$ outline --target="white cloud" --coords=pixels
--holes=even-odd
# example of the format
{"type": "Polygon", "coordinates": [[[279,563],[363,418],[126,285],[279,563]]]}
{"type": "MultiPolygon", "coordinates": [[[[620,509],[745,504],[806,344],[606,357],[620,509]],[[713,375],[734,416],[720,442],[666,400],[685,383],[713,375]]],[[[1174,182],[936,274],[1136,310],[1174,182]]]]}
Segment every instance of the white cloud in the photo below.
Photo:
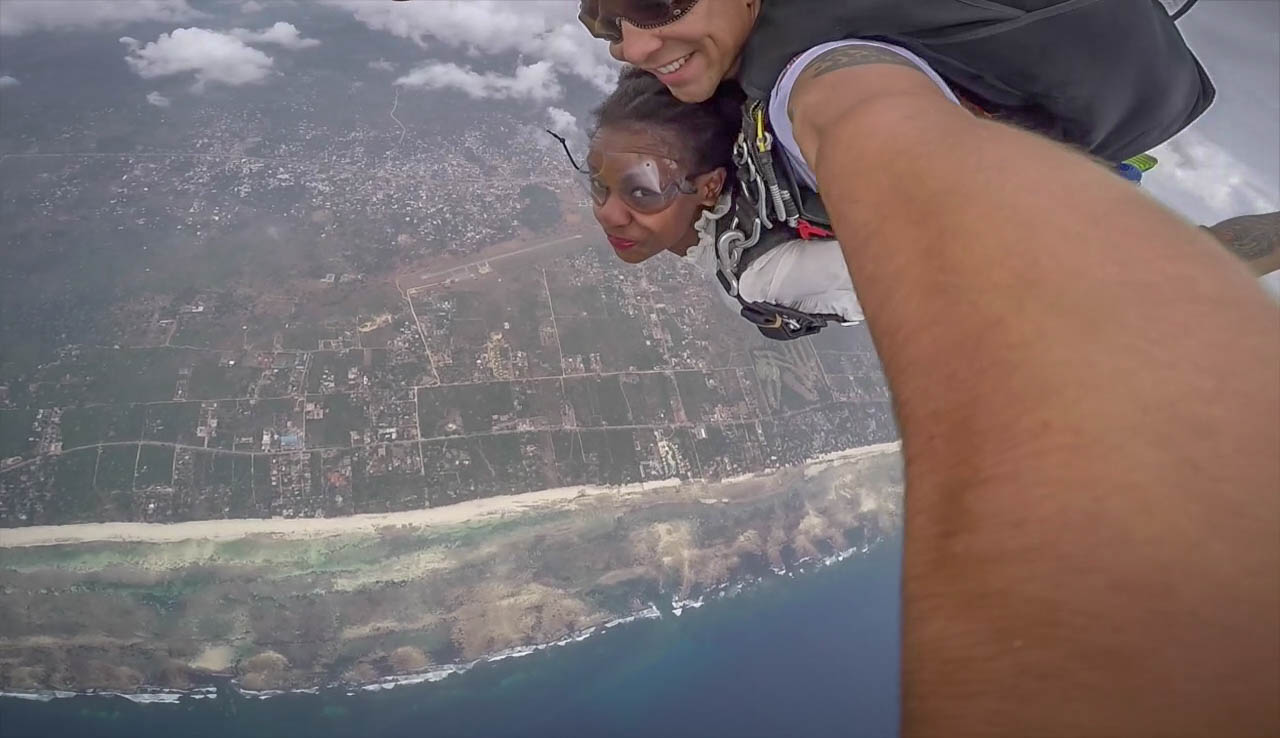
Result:
{"type": "Polygon", "coordinates": [[[120,41],[130,48],[125,62],[142,78],[149,79],[193,72],[196,82],[193,89],[200,91],[210,83],[237,86],[262,82],[272,73],[273,59],[264,53],[248,46],[242,41],[229,35],[201,28],[178,28],[143,46],[138,46],[138,41],[125,37],[120,41]]]}
{"type": "Polygon", "coordinates": [[[275,44],[285,48],[294,50],[318,46],[321,42],[315,39],[302,38],[298,29],[290,23],[284,22],[277,22],[270,27],[257,32],[242,28],[232,29],[228,34],[249,44],[258,43],[275,44]]]}
{"type": "Polygon", "coordinates": [[[557,107],[552,106],[547,109],[548,116],[551,124],[551,128],[561,135],[567,136],[578,131],[578,122],[575,116],[567,111],[557,107]]]}
{"type": "Polygon", "coordinates": [[[388,72],[394,72],[396,68],[395,64],[384,59],[380,59],[378,60],[369,62],[368,67],[374,70],[388,72]]]}
{"type": "Polygon", "coordinates": [[[1178,26],[1217,84],[1219,95],[1213,106],[1187,130],[1154,151],[1162,162],[1143,182],[1150,192],[1189,219],[1206,226],[1240,214],[1280,210],[1280,97],[1258,91],[1280,89],[1280,4],[1250,2],[1246,0],[1225,0],[1221,2],[1199,4],[1178,26]]]}
{"type": "Polygon", "coordinates": [[[152,91],[147,94],[146,99],[149,104],[157,107],[166,108],[171,105],[171,100],[156,91],[152,91]]]}
{"type": "Polygon", "coordinates": [[[188,5],[188,0],[3,0],[0,4],[0,35],[16,35],[37,31],[96,29],[116,27],[131,23],[147,21],[180,22],[190,20],[204,15],[188,5]]]}
{"type": "Polygon", "coordinates": [[[369,2],[365,0],[326,0],[329,4],[350,9],[357,19],[370,28],[411,40],[424,47],[434,43],[484,54],[518,53],[535,60],[549,62],[557,72],[578,77],[605,91],[611,90],[616,78],[617,63],[609,57],[607,45],[591,37],[576,20],[577,3],[550,0],[457,0],[426,2],[369,2]]]}
{"type": "Polygon", "coordinates": [[[240,5],[240,9],[242,13],[249,14],[260,12],[264,9],[264,6],[256,0],[248,0],[240,5]]]}
{"type": "Polygon", "coordinates": [[[16,86],[20,84],[19,80],[10,75],[0,76],[0,89],[10,87],[16,86]]]}
{"type": "Polygon", "coordinates": [[[1275,183],[1269,181],[1265,175],[1196,129],[1191,129],[1153,151],[1161,162],[1145,182],[1151,192],[1168,205],[1186,216],[1206,225],[1240,214],[1272,211],[1280,209],[1275,183]]]}
{"type": "MultiPolygon", "coordinates": [[[[1280,210],[1280,99],[1272,91],[1280,89],[1280,4],[1232,0],[1198,4],[1178,26],[1218,86],[1218,99],[1208,112],[1188,130],[1154,151],[1162,161],[1143,183],[1151,193],[1196,223],[1209,225],[1237,215],[1280,210]]],[[[1264,277],[1262,282],[1280,299],[1280,272],[1264,277]]]]}
{"type": "Polygon", "coordinates": [[[424,89],[456,89],[475,99],[521,99],[544,101],[557,98],[563,93],[551,62],[543,61],[528,65],[519,66],[513,76],[475,72],[469,68],[450,63],[432,63],[417,68],[396,80],[395,84],[424,89]]]}

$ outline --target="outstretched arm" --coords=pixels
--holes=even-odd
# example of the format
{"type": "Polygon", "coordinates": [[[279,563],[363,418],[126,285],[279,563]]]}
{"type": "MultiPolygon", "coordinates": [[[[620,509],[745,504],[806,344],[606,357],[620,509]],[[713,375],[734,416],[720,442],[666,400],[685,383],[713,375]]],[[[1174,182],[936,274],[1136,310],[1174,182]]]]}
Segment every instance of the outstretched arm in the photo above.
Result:
{"type": "Polygon", "coordinates": [[[790,100],[796,136],[818,179],[893,391],[905,448],[908,494],[904,573],[904,735],[1259,735],[1280,733],[1280,347],[1280,312],[1240,266],[1210,238],[1087,158],[1033,135],[973,117],[947,101],[924,76],[890,61],[845,54],[804,73],[790,100]]]}

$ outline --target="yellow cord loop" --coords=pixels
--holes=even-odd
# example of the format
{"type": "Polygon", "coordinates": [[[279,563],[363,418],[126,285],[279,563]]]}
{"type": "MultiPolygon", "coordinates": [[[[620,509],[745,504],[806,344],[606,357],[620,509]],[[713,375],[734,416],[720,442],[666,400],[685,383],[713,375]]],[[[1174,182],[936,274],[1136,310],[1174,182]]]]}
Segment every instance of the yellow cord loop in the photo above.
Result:
{"type": "Polygon", "coordinates": [[[762,153],[767,151],[767,143],[765,137],[765,124],[763,110],[762,106],[758,102],[754,106],[754,115],[756,126],[756,143],[759,150],[762,153]]]}

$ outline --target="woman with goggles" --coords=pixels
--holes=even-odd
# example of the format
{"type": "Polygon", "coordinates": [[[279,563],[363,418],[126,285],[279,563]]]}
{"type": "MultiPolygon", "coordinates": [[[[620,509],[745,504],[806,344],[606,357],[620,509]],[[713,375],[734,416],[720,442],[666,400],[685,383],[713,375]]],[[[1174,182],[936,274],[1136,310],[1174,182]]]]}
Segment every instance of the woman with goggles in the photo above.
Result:
{"type": "MultiPolygon", "coordinates": [[[[674,253],[708,274],[712,288],[736,314],[741,306],[715,282],[714,219],[729,209],[731,196],[732,145],[738,133],[742,94],[734,84],[724,84],[710,100],[695,104],[681,103],[657,78],[631,66],[622,72],[617,88],[595,111],[595,125],[581,181],[592,197],[594,213],[619,259],[636,265],[664,251],[674,253]]],[[[753,262],[739,278],[739,292],[746,301],[780,305],[808,313],[837,315],[847,322],[861,321],[862,315],[838,242],[831,240],[795,240],[782,244],[753,262]]]]}

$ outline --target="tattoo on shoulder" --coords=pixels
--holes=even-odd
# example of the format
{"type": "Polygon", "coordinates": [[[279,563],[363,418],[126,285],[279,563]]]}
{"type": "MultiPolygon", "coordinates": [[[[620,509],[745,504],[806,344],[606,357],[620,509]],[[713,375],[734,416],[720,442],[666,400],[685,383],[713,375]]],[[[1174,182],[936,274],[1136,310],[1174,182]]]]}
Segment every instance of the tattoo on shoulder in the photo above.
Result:
{"type": "MultiPolygon", "coordinates": [[[[871,65],[884,64],[906,67],[919,71],[919,67],[905,56],[893,50],[877,46],[863,45],[851,45],[838,47],[821,54],[807,64],[799,76],[797,83],[807,80],[814,79],[840,69],[871,65]]],[[[793,104],[789,102],[787,109],[788,117],[795,121],[795,112],[793,104]]]]}
{"type": "Polygon", "coordinates": [[[918,69],[917,65],[901,54],[889,49],[873,46],[854,45],[837,47],[818,56],[808,64],[802,74],[802,78],[817,78],[839,69],[878,64],[888,64],[918,69]]]}
{"type": "Polygon", "coordinates": [[[1280,249],[1280,211],[1271,213],[1241,216],[1229,219],[1207,229],[1232,252],[1246,261],[1256,260],[1270,255],[1280,249]]]}

